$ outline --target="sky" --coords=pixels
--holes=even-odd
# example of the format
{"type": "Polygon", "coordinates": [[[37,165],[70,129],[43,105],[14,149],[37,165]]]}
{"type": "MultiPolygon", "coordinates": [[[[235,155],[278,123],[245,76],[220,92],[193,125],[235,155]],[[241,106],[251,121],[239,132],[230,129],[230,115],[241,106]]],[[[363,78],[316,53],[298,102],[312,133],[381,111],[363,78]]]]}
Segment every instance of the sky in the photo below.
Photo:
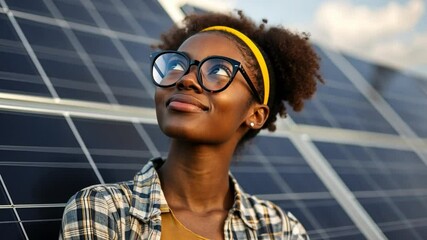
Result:
{"type": "Polygon", "coordinates": [[[427,77],[427,1],[423,0],[299,0],[222,0],[216,2],[234,9],[240,9],[257,22],[266,17],[271,25],[281,25],[295,31],[310,33],[313,42],[343,51],[357,57],[395,67],[405,71],[414,72],[427,77]]]}

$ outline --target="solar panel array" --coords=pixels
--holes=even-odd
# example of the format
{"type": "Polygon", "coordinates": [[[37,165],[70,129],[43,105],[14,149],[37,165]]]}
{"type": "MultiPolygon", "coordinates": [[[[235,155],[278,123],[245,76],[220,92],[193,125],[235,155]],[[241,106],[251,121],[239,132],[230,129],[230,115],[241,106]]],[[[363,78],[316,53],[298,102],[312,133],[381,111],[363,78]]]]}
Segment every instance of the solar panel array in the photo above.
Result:
{"type": "MultiPolygon", "coordinates": [[[[169,140],[157,129],[153,107],[153,87],[147,74],[149,46],[156,42],[160,34],[172,26],[173,21],[157,0],[94,0],[90,1],[58,0],[0,0],[0,230],[2,239],[57,239],[62,212],[68,198],[80,189],[93,184],[129,180],[152,156],[166,156],[169,140]]],[[[296,215],[308,230],[312,239],[424,239],[427,235],[427,110],[427,82],[425,78],[413,76],[376,64],[369,63],[316,44],[315,48],[322,59],[321,71],[326,80],[302,113],[291,113],[288,119],[280,122],[279,130],[274,133],[264,132],[238,153],[231,171],[246,191],[272,201],[296,215]]],[[[176,11],[201,11],[187,5],[176,11]]]]}

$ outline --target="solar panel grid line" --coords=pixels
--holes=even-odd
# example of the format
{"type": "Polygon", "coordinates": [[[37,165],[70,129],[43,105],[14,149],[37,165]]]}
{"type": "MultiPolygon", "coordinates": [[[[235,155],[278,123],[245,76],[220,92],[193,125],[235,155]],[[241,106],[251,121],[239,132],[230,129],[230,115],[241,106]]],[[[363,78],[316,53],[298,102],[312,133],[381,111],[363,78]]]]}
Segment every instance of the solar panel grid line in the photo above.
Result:
{"type": "Polygon", "coordinates": [[[104,29],[100,27],[96,27],[84,24],[69,21],[60,19],[55,19],[48,17],[30,13],[24,12],[17,10],[12,10],[8,10],[13,13],[15,17],[32,21],[65,28],[68,27],[74,30],[82,32],[90,33],[102,36],[109,37],[113,38],[113,37],[132,42],[150,45],[153,44],[158,43],[158,40],[147,36],[141,36],[122,32],[116,31],[109,29],[104,29]]]}
{"type": "Polygon", "coordinates": [[[303,134],[296,134],[289,137],[291,141],[301,154],[313,170],[322,181],[347,214],[349,216],[366,238],[374,240],[375,239],[387,239],[386,237],[370,216],[355,198],[353,194],[330,165],[313,144],[307,135],[303,134]]]}
{"type": "Polygon", "coordinates": [[[101,184],[105,184],[105,182],[94,161],[80,134],[71,118],[69,113],[64,113],[64,116],[69,126],[72,131],[82,150],[87,159],[95,174],[97,178],[101,184]]]}
{"type": "MultiPolygon", "coordinates": [[[[146,90],[147,94],[152,98],[154,97],[154,88],[150,81],[146,78],[144,74],[141,70],[139,66],[136,62],[122,43],[117,37],[113,31],[110,37],[109,36],[114,45],[137,78],[142,85],[143,85],[146,90]]],[[[81,1],[83,5],[89,12],[89,13],[93,18],[99,27],[110,30],[110,28],[91,1],[81,1]]]]}
{"type": "MultiPolygon", "coordinates": [[[[65,34],[81,59],[87,67],[94,79],[98,84],[98,85],[110,103],[114,104],[118,104],[118,102],[108,84],[107,84],[102,76],[95,66],[95,65],[90,58],[88,54],[76,36],[69,28],[66,21],[64,21],[65,28],[63,27],[62,29],[65,34]]],[[[64,20],[64,17],[55,5],[51,0],[43,0],[43,1],[49,10],[55,18],[55,19],[59,19],[64,20]]]]}
{"type": "Polygon", "coordinates": [[[16,20],[13,14],[9,9],[7,4],[6,4],[5,0],[0,0],[0,3],[7,14],[7,15],[9,19],[20,39],[28,54],[36,68],[42,79],[49,91],[49,92],[56,101],[60,98],[59,97],[52,83],[43,68],[41,64],[31,46],[22,30],[20,26],[16,20]]]}
{"type": "MultiPolygon", "coordinates": [[[[273,181],[279,188],[283,192],[289,193],[293,191],[276,170],[268,160],[262,153],[257,146],[254,146],[250,149],[252,149],[262,164],[262,165],[267,171],[270,175],[272,177],[273,181]]],[[[322,228],[320,224],[310,211],[305,207],[303,202],[297,201],[293,199],[293,201],[297,207],[298,207],[314,228],[318,229],[322,228]]],[[[325,234],[321,234],[322,238],[326,239],[330,238],[325,234]]]]}
{"type": "Polygon", "coordinates": [[[5,192],[6,196],[8,200],[11,205],[11,207],[19,225],[22,232],[26,240],[29,240],[28,236],[22,222],[20,217],[15,207],[12,199],[10,195],[7,187],[1,174],[0,175],[0,181],[1,185],[3,188],[5,192]]]}

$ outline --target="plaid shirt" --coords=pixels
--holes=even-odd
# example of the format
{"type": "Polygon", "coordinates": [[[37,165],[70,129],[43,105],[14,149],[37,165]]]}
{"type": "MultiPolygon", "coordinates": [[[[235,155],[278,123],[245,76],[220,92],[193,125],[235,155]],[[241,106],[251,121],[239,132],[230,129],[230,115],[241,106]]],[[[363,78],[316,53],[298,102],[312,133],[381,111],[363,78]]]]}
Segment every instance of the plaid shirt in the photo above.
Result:
{"type": "MultiPolygon", "coordinates": [[[[159,158],[148,162],[141,171],[137,173],[133,181],[114,184],[97,185],[86,188],[75,194],[69,201],[64,212],[60,239],[156,239],[161,240],[161,217],[162,209],[169,209],[161,187],[159,178],[155,169],[163,160],[159,158]]],[[[235,201],[224,224],[224,236],[226,240],[231,239],[287,239],[298,240],[309,239],[303,227],[293,215],[289,213],[285,215],[279,207],[268,201],[260,200],[243,192],[232,176],[235,192],[235,201]]]]}

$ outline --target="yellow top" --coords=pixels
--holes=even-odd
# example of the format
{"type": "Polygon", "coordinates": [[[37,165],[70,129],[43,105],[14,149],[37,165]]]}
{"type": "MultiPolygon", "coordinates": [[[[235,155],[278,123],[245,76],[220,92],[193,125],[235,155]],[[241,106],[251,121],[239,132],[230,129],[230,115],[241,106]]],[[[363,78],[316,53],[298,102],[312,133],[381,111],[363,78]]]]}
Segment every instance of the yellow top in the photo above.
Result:
{"type": "Polygon", "coordinates": [[[260,67],[263,78],[264,88],[264,97],[263,104],[267,105],[270,92],[270,79],[268,70],[266,62],[261,52],[254,42],[251,39],[241,32],[233,28],[225,26],[212,26],[201,30],[204,31],[210,31],[214,30],[223,31],[230,33],[242,40],[251,50],[255,56],[260,67]]]}
{"type": "Polygon", "coordinates": [[[171,211],[165,212],[167,211],[162,211],[161,216],[161,240],[209,240],[193,232],[184,226],[174,215],[171,211]]]}

